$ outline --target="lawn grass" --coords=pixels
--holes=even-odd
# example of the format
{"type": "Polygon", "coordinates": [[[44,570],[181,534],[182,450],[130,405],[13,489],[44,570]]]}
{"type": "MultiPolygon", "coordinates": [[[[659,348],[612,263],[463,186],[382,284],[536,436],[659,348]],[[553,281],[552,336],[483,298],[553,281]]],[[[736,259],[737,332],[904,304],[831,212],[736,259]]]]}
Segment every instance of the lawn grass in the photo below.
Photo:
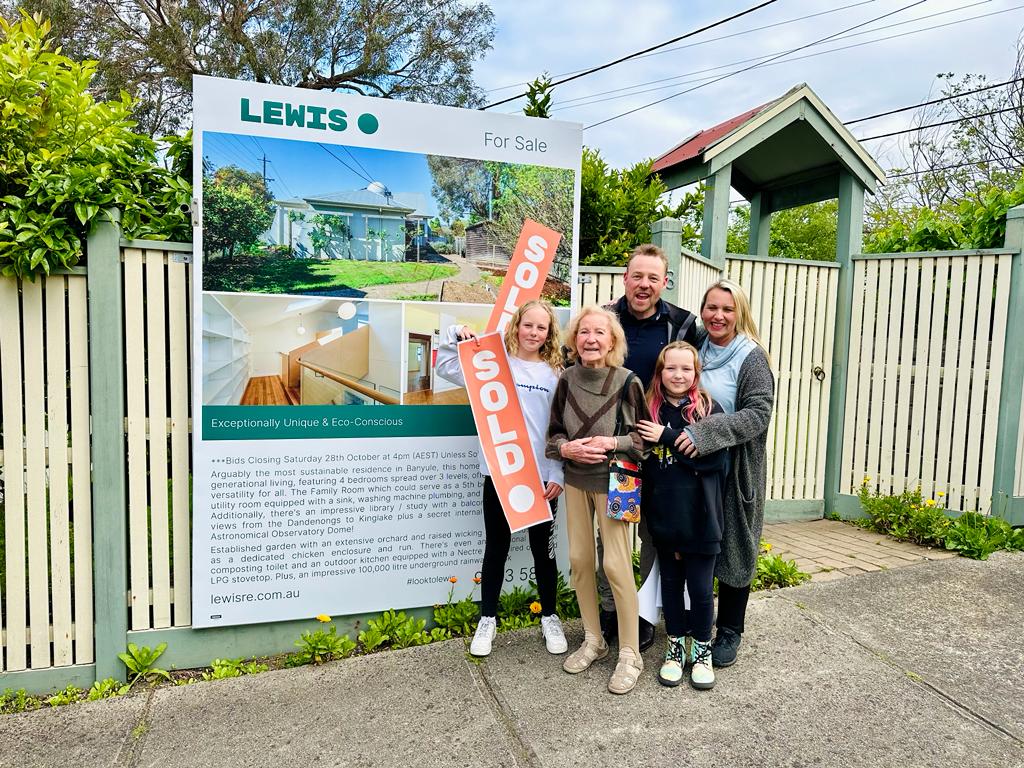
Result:
{"type": "Polygon", "coordinates": [[[448,264],[405,262],[373,262],[346,260],[316,260],[244,255],[214,259],[203,265],[204,290],[219,291],[281,293],[298,293],[344,289],[360,289],[370,286],[424,281],[446,278],[458,273],[458,267],[448,264]]]}

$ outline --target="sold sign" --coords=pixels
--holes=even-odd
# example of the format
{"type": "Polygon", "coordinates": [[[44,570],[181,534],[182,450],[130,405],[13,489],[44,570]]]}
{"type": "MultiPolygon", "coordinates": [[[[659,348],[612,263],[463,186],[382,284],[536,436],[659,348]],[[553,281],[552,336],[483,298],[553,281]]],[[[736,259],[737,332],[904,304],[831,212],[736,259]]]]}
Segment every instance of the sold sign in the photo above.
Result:
{"type": "Polygon", "coordinates": [[[528,301],[540,298],[544,284],[553,262],[556,249],[561,239],[561,234],[530,219],[526,219],[520,234],[497,300],[487,325],[487,331],[496,330],[503,332],[517,309],[528,301]]]}
{"type": "Polygon", "coordinates": [[[503,340],[503,334],[496,330],[458,344],[458,352],[474,419],[486,463],[511,531],[515,532],[552,518],[550,507],[543,497],[543,485],[530,441],[503,340]]]}

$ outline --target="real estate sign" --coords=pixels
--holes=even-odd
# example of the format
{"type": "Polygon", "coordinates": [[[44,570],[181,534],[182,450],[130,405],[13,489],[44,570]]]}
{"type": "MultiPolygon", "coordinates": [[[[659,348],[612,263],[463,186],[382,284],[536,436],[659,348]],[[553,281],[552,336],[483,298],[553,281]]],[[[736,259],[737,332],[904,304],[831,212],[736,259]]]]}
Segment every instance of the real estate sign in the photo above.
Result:
{"type": "MultiPolygon", "coordinates": [[[[434,370],[439,344],[450,326],[463,323],[483,331],[505,281],[520,232],[528,218],[562,235],[541,294],[566,307],[575,288],[582,129],[572,123],[200,77],[194,80],[195,185],[198,209],[193,286],[193,624],[202,627],[370,612],[444,602],[455,576],[457,600],[469,592],[480,564],[484,537],[480,505],[479,446],[466,390],[441,378],[434,370]]],[[[505,577],[510,586],[533,578],[524,534],[517,534],[505,577]]]]}

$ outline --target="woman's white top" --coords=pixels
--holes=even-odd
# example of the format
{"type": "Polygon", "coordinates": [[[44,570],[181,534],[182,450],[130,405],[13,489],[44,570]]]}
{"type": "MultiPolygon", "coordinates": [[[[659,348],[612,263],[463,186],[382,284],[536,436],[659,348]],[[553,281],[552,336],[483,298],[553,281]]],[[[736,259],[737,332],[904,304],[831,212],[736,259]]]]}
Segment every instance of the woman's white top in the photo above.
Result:
{"type": "MultiPolygon", "coordinates": [[[[510,365],[534,454],[537,461],[541,478],[544,483],[553,482],[564,487],[564,478],[562,462],[544,457],[550,411],[558,376],[551,366],[542,361],[531,362],[509,355],[510,365]]],[[[460,386],[466,385],[456,349],[458,325],[446,329],[445,341],[438,349],[435,372],[444,379],[460,386]]],[[[482,449],[478,454],[481,474],[489,475],[482,449]]]]}

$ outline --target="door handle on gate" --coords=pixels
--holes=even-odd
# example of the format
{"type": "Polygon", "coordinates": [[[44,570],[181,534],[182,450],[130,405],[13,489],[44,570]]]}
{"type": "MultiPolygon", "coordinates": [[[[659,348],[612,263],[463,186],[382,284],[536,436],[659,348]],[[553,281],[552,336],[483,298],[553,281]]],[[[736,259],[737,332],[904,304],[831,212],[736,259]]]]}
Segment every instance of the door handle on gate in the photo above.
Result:
{"type": "Polygon", "coordinates": [[[826,375],[824,369],[820,366],[815,366],[812,370],[812,375],[820,382],[824,381],[826,375]]]}

